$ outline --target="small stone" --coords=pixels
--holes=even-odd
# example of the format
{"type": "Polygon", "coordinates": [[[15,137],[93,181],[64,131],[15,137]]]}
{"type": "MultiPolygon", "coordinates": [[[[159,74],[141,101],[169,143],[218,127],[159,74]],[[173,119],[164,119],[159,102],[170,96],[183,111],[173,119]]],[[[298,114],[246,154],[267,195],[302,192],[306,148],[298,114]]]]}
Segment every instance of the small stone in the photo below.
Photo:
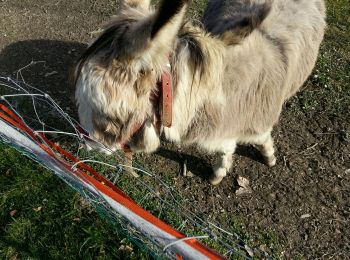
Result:
{"type": "Polygon", "coordinates": [[[42,209],[42,207],[40,206],[36,208],[34,208],[32,209],[36,212],[40,212],[42,209]]]}
{"type": "Polygon", "coordinates": [[[266,252],[267,250],[267,246],[264,244],[263,244],[259,246],[259,250],[263,252],[266,252]]]}
{"type": "Polygon", "coordinates": [[[128,252],[132,252],[133,250],[134,249],[127,245],[121,245],[118,250],[121,251],[128,252]]]}
{"type": "Polygon", "coordinates": [[[302,219],[309,218],[312,216],[309,214],[305,214],[300,217],[302,219]]]}
{"type": "Polygon", "coordinates": [[[254,257],[254,252],[253,251],[249,246],[245,245],[244,247],[246,251],[250,257],[254,257]]]}
{"type": "Polygon", "coordinates": [[[190,177],[191,178],[195,176],[192,172],[187,170],[186,175],[186,177],[190,177]]]}
{"type": "Polygon", "coordinates": [[[10,216],[12,217],[16,216],[17,212],[16,208],[15,210],[10,211],[10,216]]]}

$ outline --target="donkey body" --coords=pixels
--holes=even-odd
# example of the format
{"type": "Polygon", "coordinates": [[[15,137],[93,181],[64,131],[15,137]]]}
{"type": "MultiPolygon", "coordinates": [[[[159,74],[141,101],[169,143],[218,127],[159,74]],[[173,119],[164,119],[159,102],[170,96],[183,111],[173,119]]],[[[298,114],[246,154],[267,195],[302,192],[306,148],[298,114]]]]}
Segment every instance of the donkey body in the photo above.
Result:
{"type": "Polygon", "coordinates": [[[265,158],[268,165],[273,166],[276,162],[271,134],[272,128],[277,122],[284,102],[298,91],[312,71],[317,57],[325,26],[325,9],[323,0],[209,0],[203,19],[203,27],[193,25],[184,18],[189,1],[164,0],[157,11],[151,10],[148,0],[125,0],[121,5],[121,11],[94,43],[87,49],[78,62],[76,70],[76,97],[81,123],[93,137],[113,148],[119,149],[122,143],[129,143],[133,151],[153,152],[160,146],[159,136],[163,133],[167,140],[187,144],[195,143],[210,152],[220,152],[219,161],[210,180],[212,184],[218,184],[230,169],[232,164],[232,156],[238,143],[248,143],[257,145],[265,158]],[[155,116],[159,107],[149,100],[157,90],[157,82],[165,71],[172,75],[173,91],[173,123],[171,127],[162,127],[161,132],[157,131],[155,116]],[[132,129],[136,124],[143,125],[134,134],[132,129]],[[169,62],[171,69],[167,68],[169,62]]]}

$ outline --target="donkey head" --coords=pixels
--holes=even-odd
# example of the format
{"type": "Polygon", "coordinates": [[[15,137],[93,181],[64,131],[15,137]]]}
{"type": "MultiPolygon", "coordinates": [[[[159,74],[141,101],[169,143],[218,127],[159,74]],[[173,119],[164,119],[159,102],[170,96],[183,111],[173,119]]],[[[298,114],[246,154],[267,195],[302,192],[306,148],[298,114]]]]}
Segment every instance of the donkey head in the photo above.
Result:
{"type": "Polygon", "coordinates": [[[121,9],[115,18],[109,23],[101,34],[88,48],[82,55],[78,61],[75,69],[76,97],[79,107],[79,114],[81,122],[90,122],[85,124],[91,126],[94,137],[111,146],[128,142],[133,135],[135,126],[152,126],[154,119],[155,107],[150,100],[151,95],[157,90],[156,85],[164,71],[168,62],[167,58],[172,49],[177,34],[182,24],[187,7],[188,1],[184,0],[163,0],[158,10],[150,10],[150,0],[124,0],[121,4],[121,9]]]}

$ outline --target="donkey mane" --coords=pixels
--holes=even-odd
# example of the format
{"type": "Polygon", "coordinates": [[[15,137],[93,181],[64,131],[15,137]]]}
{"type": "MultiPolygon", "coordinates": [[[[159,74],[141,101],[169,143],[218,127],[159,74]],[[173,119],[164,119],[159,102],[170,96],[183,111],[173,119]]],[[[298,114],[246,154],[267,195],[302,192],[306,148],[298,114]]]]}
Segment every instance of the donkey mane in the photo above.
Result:
{"type": "MultiPolygon", "coordinates": [[[[189,60],[191,69],[193,67],[193,73],[199,70],[201,77],[205,73],[206,67],[205,65],[206,61],[206,57],[203,51],[201,43],[199,39],[198,39],[201,33],[193,28],[189,23],[183,25],[178,35],[178,44],[175,53],[180,53],[182,48],[183,49],[187,48],[187,51],[190,57],[189,60]]],[[[173,63],[176,64],[176,62],[173,63]]]]}

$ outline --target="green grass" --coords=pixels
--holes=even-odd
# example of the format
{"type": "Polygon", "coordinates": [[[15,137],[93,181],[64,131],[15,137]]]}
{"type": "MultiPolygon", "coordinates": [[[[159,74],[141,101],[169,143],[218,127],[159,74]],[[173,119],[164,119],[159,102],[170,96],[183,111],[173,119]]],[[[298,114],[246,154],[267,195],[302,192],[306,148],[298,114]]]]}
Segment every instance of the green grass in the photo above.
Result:
{"type": "MultiPolygon", "coordinates": [[[[95,210],[82,203],[81,197],[51,173],[7,146],[0,144],[0,259],[99,259],[126,258],[130,259],[147,258],[146,254],[139,250],[111,225],[97,214],[95,210]],[[9,213],[16,211],[14,217],[9,213]]],[[[301,107],[311,115],[317,115],[321,110],[330,118],[343,118],[349,122],[350,92],[350,5],[348,0],[328,0],[328,27],[326,37],[321,49],[321,53],[313,76],[303,91],[298,97],[301,107]]],[[[278,253],[281,249],[277,237],[269,231],[263,232],[258,231],[253,240],[247,236],[246,239],[257,245],[264,244],[275,248],[278,253]]],[[[232,225],[244,235],[244,225],[238,219],[231,219],[232,225]]],[[[203,9],[205,1],[197,0],[192,6],[192,11],[203,9]]],[[[175,216],[167,216],[172,224],[177,225],[180,220],[175,216]]],[[[346,131],[345,136],[350,136],[346,131]]]]}
{"type": "Polygon", "coordinates": [[[133,258],[146,257],[143,253],[139,252],[124,236],[120,234],[94,211],[90,206],[86,205],[80,196],[55,176],[13,149],[0,144],[0,255],[0,259],[10,259],[15,257],[23,259],[80,259],[88,259],[97,258],[101,259],[120,258],[133,258]],[[14,216],[10,214],[13,210],[17,212],[14,216]]]}
{"type": "Polygon", "coordinates": [[[346,0],[335,0],[333,1],[327,1],[327,5],[328,15],[327,20],[328,26],[325,37],[314,73],[310,80],[304,88],[303,92],[298,95],[301,105],[308,113],[312,117],[320,113],[326,113],[327,117],[332,119],[336,117],[340,118],[349,119],[343,122],[350,121],[349,113],[350,101],[350,18],[350,3],[346,0]]]}

